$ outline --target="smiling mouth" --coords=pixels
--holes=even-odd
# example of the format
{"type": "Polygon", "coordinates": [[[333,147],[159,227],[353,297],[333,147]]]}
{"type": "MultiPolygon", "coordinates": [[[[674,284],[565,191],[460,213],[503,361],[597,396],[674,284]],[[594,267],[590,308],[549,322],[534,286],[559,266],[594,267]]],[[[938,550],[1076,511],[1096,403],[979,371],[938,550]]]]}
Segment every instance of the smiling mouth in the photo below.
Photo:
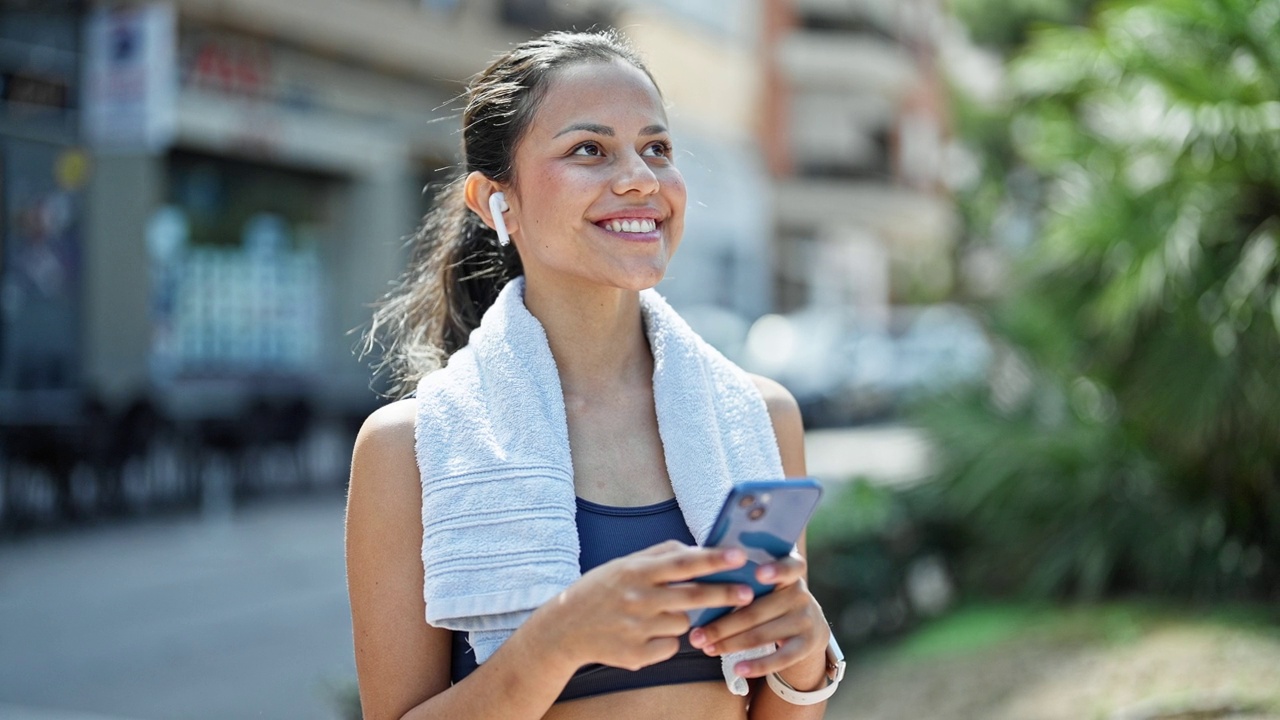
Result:
{"type": "Polygon", "coordinates": [[[615,233],[634,234],[645,234],[654,232],[660,223],[650,218],[637,218],[633,219],[619,218],[596,223],[599,227],[615,233]]]}

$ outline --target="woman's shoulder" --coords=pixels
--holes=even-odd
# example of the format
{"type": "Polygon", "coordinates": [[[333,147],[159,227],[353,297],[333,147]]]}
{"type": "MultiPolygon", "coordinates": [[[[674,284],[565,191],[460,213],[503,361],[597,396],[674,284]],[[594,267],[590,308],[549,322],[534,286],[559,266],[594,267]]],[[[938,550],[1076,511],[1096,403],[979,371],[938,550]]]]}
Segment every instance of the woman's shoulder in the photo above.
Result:
{"type": "Polygon", "coordinates": [[[413,396],[388,403],[374,410],[362,424],[359,435],[380,443],[409,440],[411,445],[418,401],[413,396]]]}
{"type": "Polygon", "coordinates": [[[357,471],[373,469],[377,471],[369,474],[375,476],[387,476],[386,470],[406,470],[411,467],[416,471],[414,443],[417,401],[411,397],[389,403],[372,412],[363,423],[357,435],[353,453],[353,479],[357,471]]]}
{"type": "Polygon", "coordinates": [[[784,387],[772,379],[748,373],[748,377],[753,381],[765,402],[777,442],[784,471],[787,477],[801,477],[807,474],[804,450],[804,432],[803,421],[798,404],[793,395],[784,387]]]}
{"type": "Polygon", "coordinates": [[[765,403],[771,418],[776,426],[780,420],[798,420],[800,416],[799,406],[793,395],[782,385],[776,381],[769,378],[751,373],[746,374],[760,393],[765,403]]]}

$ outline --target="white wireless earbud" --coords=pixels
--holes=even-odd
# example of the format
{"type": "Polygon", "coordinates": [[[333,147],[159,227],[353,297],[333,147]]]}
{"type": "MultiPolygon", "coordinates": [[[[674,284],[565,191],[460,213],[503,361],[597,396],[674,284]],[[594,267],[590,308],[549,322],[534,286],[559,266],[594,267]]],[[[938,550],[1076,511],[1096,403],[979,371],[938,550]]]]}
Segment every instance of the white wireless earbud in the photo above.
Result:
{"type": "Polygon", "coordinates": [[[498,235],[500,245],[503,246],[510,244],[511,240],[502,214],[510,209],[502,192],[494,192],[489,199],[489,206],[493,219],[495,229],[498,235]]]}

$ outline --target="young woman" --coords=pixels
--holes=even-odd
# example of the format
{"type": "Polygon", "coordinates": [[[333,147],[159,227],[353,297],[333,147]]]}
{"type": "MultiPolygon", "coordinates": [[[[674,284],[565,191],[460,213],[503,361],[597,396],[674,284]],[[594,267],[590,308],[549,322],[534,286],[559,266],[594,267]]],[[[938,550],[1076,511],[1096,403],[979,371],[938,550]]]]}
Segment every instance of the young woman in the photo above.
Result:
{"type": "MultiPolygon", "coordinates": [[[[829,687],[828,624],[804,582],[805,562],[799,553],[758,571],[777,590],[753,601],[745,586],[689,582],[708,573],[741,566],[742,553],[698,548],[677,507],[676,475],[659,417],[681,417],[655,400],[655,302],[642,292],[658,283],[681,239],[686,198],[658,88],[635,54],[613,33],[554,33],[514,48],[481,73],[468,89],[463,120],[464,175],[447,189],[415,239],[411,269],[374,318],[373,333],[385,338],[402,397],[369,417],[355,444],[347,513],[347,566],[360,694],[365,718],[597,718],[818,718],[825,703],[797,704],[829,687]],[[494,451],[501,458],[527,424],[567,435],[582,573],[525,614],[494,649],[481,647],[477,634],[430,625],[440,564],[474,556],[480,569],[502,561],[501,553],[440,551],[448,528],[474,525],[451,516],[455,502],[427,504],[443,471],[432,458],[462,458],[493,424],[444,404],[478,402],[461,392],[463,358],[487,378],[522,372],[523,358],[479,359],[478,336],[503,348],[515,320],[493,317],[501,312],[536,317],[535,341],[551,351],[552,419],[517,417],[494,451]],[[686,610],[737,605],[735,612],[691,633],[686,610]],[[721,657],[776,643],[776,651],[734,664],[722,677],[721,657]],[[730,692],[731,674],[753,679],[746,697],[730,692]]],[[[788,477],[805,475],[800,414],[792,396],[768,379],[745,379],[769,434],[765,449],[788,477]]],[[[531,481],[517,473],[503,483],[477,484],[465,503],[507,502],[515,484],[531,481]]],[[[516,406],[541,390],[522,387],[509,391],[516,406]]],[[[479,415],[501,414],[480,402],[479,415]]]]}

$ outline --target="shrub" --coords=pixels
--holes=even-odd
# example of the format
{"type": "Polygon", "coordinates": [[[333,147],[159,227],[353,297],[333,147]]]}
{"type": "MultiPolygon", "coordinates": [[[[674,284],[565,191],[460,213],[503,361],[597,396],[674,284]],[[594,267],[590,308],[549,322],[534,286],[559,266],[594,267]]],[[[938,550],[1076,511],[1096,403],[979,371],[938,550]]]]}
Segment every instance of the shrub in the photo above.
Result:
{"type": "Polygon", "coordinates": [[[918,415],[940,447],[940,481],[919,496],[920,513],[965,528],[962,575],[979,587],[1092,598],[1108,592],[1139,591],[1186,597],[1271,596],[1280,588],[1280,283],[1280,0],[1132,0],[1100,4],[1090,26],[1050,25],[1037,30],[1009,67],[1009,102],[993,111],[1008,115],[1008,178],[1022,178],[1004,187],[992,172],[980,190],[965,196],[972,244],[999,235],[993,208],[1031,204],[1037,208],[1038,237],[1015,256],[1016,278],[989,311],[990,331],[1006,347],[990,387],[930,403],[918,415]]]}

